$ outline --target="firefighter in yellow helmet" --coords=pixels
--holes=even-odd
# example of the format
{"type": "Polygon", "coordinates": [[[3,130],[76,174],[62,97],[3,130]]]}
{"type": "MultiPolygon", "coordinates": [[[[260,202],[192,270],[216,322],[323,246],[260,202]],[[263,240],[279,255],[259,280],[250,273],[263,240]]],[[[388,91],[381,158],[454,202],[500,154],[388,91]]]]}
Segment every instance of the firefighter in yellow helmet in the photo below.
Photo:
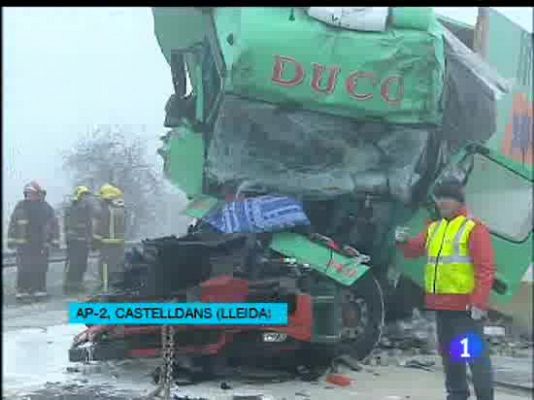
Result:
{"type": "Polygon", "coordinates": [[[8,231],[8,247],[17,249],[17,299],[21,300],[33,297],[38,298],[46,296],[46,276],[48,269],[49,247],[59,247],[59,226],[53,209],[44,199],[45,191],[37,182],[33,181],[24,186],[23,193],[25,198],[17,204],[11,216],[8,231]]]}
{"type": "Polygon", "coordinates": [[[105,292],[109,289],[109,281],[113,274],[119,270],[121,261],[124,253],[126,220],[126,214],[122,191],[116,187],[110,184],[105,184],[99,189],[100,209],[99,217],[96,223],[97,228],[92,236],[100,251],[99,271],[102,287],[105,292]]]}
{"type": "Polygon", "coordinates": [[[93,238],[93,222],[98,214],[98,203],[92,194],[89,188],[85,186],[77,186],[74,191],[72,201],[65,211],[64,220],[64,226],[67,249],[67,257],[65,269],[64,292],[67,293],[83,290],[83,281],[84,275],[87,269],[88,256],[93,238]]]}

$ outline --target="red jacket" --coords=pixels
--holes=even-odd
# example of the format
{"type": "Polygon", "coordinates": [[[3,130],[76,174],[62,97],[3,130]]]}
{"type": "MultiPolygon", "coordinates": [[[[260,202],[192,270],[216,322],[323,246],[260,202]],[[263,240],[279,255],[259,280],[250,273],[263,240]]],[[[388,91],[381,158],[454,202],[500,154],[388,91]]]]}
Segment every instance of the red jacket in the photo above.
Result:
{"type": "MultiPolygon", "coordinates": [[[[476,286],[474,292],[469,295],[457,295],[425,294],[425,305],[428,309],[437,310],[450,310],[461,311],[465,310],[470,306],[475,306],[482,309],[487,310],[494,279],[495,272],[494,253],[490,234],[487,228],[479,221],[475,219],[476,225],[471,233],[469,241],[470,256],[475,267],[475,278],[476,286]]],[[[427,233],[427,228],[424,231],[407,243],[399,245],[403,253],[406,258],[415,258],[425,256],[426,252],[425,246],[427,233]]],[[[468,216],[467,209],[462,208],[456,216],[461,215],[468,216]]]]}

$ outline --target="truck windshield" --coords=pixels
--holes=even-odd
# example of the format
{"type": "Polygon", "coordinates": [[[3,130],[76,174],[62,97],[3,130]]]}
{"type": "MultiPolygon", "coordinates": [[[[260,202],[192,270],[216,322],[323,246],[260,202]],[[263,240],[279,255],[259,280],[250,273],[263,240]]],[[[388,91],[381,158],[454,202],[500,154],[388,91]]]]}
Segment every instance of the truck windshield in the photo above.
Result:
{"type": "Polygon", "coordinates": [[[394,195],[408,202],[410,189],[416,184],[422,172],[419,167],[419,161],[426,148],[430,134],[428,130],[381,123],[362,123],[346,118],[302,110],[290,110],[266,103],[227,95],[223,101],[208,150],[207,165],[208,178],[217,182],[256,182],[275,191],[312,197],[327,198],[356,191],[394,195]]]}

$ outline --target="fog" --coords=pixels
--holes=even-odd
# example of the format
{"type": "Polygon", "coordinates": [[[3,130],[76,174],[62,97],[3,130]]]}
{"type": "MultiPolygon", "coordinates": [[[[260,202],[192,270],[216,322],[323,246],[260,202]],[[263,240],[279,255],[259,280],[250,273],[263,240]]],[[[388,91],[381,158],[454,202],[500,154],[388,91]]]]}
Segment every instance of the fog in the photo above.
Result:
{"type": "MultiPolygon", "coordinates": [[[[56,204],[71,190],[68,179],[68,171],[63,171],[60,152],[70,147],[78,137],[95,125],[108,124],[132,124],[139,126],[145,136],[150,160],[160,167],[161,162],[155,152],[159,144],[158,137],[163,134],[164,106],[172,90],[170,72],[157,44],[153,31],[152,15],[150,8],[34,8],[3,8],[3,199],[4,220],[22,194],[22,186],[34,178],[47,189],[50,202],[56,204]]],[[[504,8],[496,8],[515,22],[532,32],[532,8],[504,8]]],[[[438,7],[437,12],[474,25],[477,11],[476,7],[464,8],[438,7]]]]}
{"type": "Polygon", "coordinates": [[[158,137],[163,133],[164,105],[172,90],[170,73],[154,37],[152,16],[149,8],[11,8],[3,10],[3,57],[4,61],[3,80],[4,85],[3,122],[3,200],[4,210],[9,209],[20,198],[23,184],[34,178],[47,189],[51,203],[59,202],[70,189],[66,173],[62,168],[60,151],[69,148],[77,138],[95,125],[112,124],[129,124],[144,127],[149,154],[153,155],[153,162],[159,162],[155,152],[158,145],[158,137]]]}

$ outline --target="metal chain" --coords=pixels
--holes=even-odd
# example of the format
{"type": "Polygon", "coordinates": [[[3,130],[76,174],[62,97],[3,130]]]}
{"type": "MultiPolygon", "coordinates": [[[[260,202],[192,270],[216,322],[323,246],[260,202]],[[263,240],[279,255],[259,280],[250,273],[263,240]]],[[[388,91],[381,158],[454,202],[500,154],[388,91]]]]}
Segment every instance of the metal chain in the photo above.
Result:
{"type": "Polygon", "coordinates": [[[170,391],[172,384],[172,378],[174,355],[174,326],[166,326],[167,333],[166,336],[166,347],[164,357],[164,361],[165,365],[164,367],[165,373],[163,387],[164,394],[163,395],[163,399],[170,400],[170,391]]]}
{"type": "Polygon", "coordinates": [[[172,381],[173,363],[175,355],[174,336],[175,331],[173,326],[162,326],[161,333],[162,331],[162,347],[163,365],[160,371],[160,376],[158,388],[147,396],[147,399],[153,399],[163,391],[163,400],[170,400],[170,390],[172,386],[172,381]]]}

